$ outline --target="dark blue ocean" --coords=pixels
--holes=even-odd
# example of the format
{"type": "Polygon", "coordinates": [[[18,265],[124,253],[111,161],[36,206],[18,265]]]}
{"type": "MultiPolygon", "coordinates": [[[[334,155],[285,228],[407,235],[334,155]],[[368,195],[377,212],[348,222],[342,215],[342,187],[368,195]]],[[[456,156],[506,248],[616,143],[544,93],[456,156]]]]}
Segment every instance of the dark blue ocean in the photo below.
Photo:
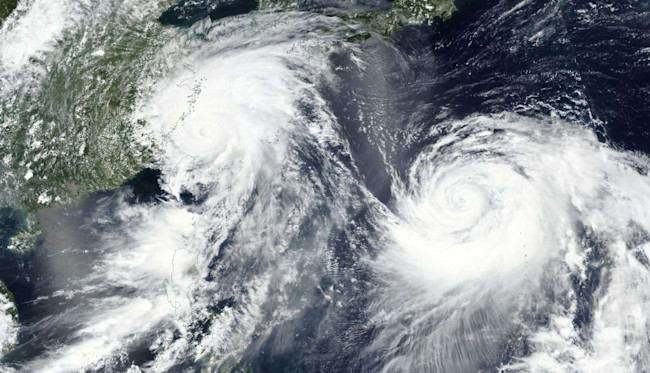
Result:
{"type": "MultiPolygon", "coordinates": [[[[497,1],[457,0],[458,12],[449,21],[434,20],[421,26],[408,26],[388,40],[373,37],[355,49],[331,53],[328,63],[338,80],[336,84],[320,84],[318,88],[339,125],[340,136],[349,146],[349,153],[332,148],[332,157],[351,172],[363,187],[389,211],[396,211],[395,180],[409,186],[409,169],[422,150],[438,140],[429,133],[442,123],[482,114],[512,113],[541,120],[553,118],[593,129],[599,141],[615,149],[650,154],[650,1],[615,1],[550,0],[497,1]]],[[[32,252],[18,255],[7,250],[8,239],[22,224],[21,212],[7,208],[0,210],[0,278],[14,295],[21,325],[17,347],[2,359],[2,364],[17,369],[56,346],[74,343],[81,321],[86,319],[96,300],[136,290],[104,283],[92,274],[105,252],[87,250],[106,230],[118,232],[127,226],[91,223],[99,216],[110,221],[124,204],[152,206],[174,199],[159,187],[161,173],[150,167],[118,189],[91,196],[77,208],[56,207],[39,214],[44,234],[32,252]],[[97,285],[72,297],[51,296],[59,290],[82,289],[95,281],[97,285]]],[[[316,287],[295,288],[288,303],[305,296],[309,305],[248,341],[239,362],[242,371],[271,372],[348,372],[392,370],[385,365],[386,356],[395,356],[412,347],[406,341],[391,352],[366,352],[383,329],[366,310],[373,299],[372,291],[381,281],[362,257],[375,258],[381,250],[374,238],[380,236],[381,226],[377,224],[361,187],[348,191],[355,202],[345,207],[348,222],[334,225],[325,239],[338,266],[336,272],[319,269],[313,275],[320,279],[316,287]],[[339,289],[343,307],[321,298],[322,289],[339,289]]],[[[240,306],[239,282],[247,281],[246,270],[254,271],[265,264],[241,259],[233,250],[243,234],[235,229],[220,246],[219,254],[212,258],[206,281],[214,283],[216,294],[209,307],[214,315],[240,306]]],[[[592,322],[599,286],[604,280],[603,255],[596,249],[585,262],[587,277],[573,280],[575,293],[580,298],[573,325],[586,330],[592,322]]],[[[494,341],[495,351],[463,366],[471,371],[494,372],[515,358],[532,354],[531,344],[516,329],[494,341]]],[[[117,372],[136,365],[145,369],[158,353],[148,348],[158,336],[155,331],[133,337],[122,359],[96,371],[117,372]]],[[[292,245],[308,247],[314,241],[323,217],[332,212],[325,199],[300,228],[292,245]]],[[[297,152],[297,162],[318,177],[328,181],[326,161],[305,143],[297,152]]],[[[171,367],[170,372],[209,371],[190,356],[171,367]]],[[[191,332],[198,344],[211,325],[211,318],[193,323],[191,332]]],[[[203,195],[188,191],[181,195],[184,206],[201,206],[203,195]]],[[[530,327],[548,326],[549,319],[543,312],[531,312],[530,327]]],[[[323,185],[323,195],[335,199],[335,186],[323,185]]],[[[599,240],[584,229],[584,239],[597,248],[599,240]]],[[[273,304],[266,304],[260,313],[273,314],[273,304]]],[[[307,102],[301,109],[308,115],[312,109],[307,102]]]]}

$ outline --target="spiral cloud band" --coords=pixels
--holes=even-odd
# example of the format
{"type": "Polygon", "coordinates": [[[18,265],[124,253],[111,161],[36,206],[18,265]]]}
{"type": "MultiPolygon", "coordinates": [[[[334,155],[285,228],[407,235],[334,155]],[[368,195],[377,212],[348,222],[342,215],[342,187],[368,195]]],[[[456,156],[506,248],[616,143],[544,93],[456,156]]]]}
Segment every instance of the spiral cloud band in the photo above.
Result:
{"type": "Polygon", "coordinates": [[[406,369],[442,371],[466,371],[480,369],[485,361],[497,360],[502,342],[518,334],[530,341],[535,352],[508,368],[517,371],[592,371],[596,370],[628,371],[647,359],[646,339],[648,328],[648,245],[631,237],[647,237],[650,220],[643,203],[650,195],[650,180],[645,173],[648,159],[617,151],[599,143],[592,131],[565,123],[543,122],[509,114],[494,116],[477,116],[431,130],[432,143],[414,160],[405,183],[397,185],[396,213],[386,219],[391,245],[374,263],[387,280],[386,290],[376,305],[378,318],[399,322],[386,322],[382,338],[369,349],[393,356],[387,371],[406,369]],[[552,316],[537,326],[529,323],[548,311],[552,316]],[[587,292],[592,305],[580,300],[587,292]],[[407,339],[410,348],[397,347],[407,339]],[[623,349],[625,343],[636,347],[623,349]]]}
{"type": "MultiPolygon", "coordinates": [[[[619,16],[612,5],[555,1],[485,2],[473,13],[429,27],[407,27],[388,41],[364,31],[366,18],[340,17],[335,4],[357,7],[367,2],[329,2],[316,12],[266,9],[213,21],[208,17],[187,28],[163,26],[156,21],[171,1],[101,0],[24,0],[0,31],[0,121],[0,142],[9,150],[0,165],[7,171],[4,200],[25,200],[25,190],[37,206],[43,235],[32,252],[12,253],[0,241],[0,280],[15,297],[0,288],[0,372],[240,372],[646,372],[650,366],[650,158],[617,148],[606,140],[627,127],[601,113],[635,111],[632,104],[613,109],[589,94],[588,86],[607,87],[587,81],[599,76],[601,55],[595,55],[598,69],[575,65],[579,51],[570,17],[619,16]],[[97,174],[112,178],[76,206],[67,204],[63,190],[98,179],[97,174]]],[[[0,233],[7,235],[18,226],[14,211],[0,210],[0,233]]],[[[650,48],[644,46],[629,66],[622,57],[615,68],[646,68],[650,48]]],[[[639,41],[646,22],[640,22],[622,40],[639,41]]],[[[599,40],[614,41],[614,28],[605,28],[599,40]]],[[[634,94],[645,101],[645,85],[634,94]]],[[[205,1],[180,1],[192,7],[205,1]]]]}

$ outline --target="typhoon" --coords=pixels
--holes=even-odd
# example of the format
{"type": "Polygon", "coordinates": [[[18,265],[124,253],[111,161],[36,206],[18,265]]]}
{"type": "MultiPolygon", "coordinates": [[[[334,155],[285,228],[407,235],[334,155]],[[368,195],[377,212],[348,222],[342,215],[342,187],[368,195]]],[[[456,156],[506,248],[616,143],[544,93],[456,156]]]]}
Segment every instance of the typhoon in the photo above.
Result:
{"type": "Polygon", "coordinates": [[[0,363],[0,372],[645,372],[650,369],[650,9],[645,1],[446,1],[262,1],[0,0],[0,363]]]}

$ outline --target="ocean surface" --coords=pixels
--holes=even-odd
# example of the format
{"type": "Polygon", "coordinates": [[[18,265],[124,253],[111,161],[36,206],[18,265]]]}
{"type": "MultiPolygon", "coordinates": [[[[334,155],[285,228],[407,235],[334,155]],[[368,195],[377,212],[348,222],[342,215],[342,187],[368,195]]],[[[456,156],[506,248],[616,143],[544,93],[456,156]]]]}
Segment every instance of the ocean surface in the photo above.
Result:
{"type": "MultiPolygon", "coordinates": [[[[2,83],[20,82],[21,92],[0,93],[3,105],[20,108],[3,114],[17,123],[27,108],[40,106],[29,94],[63,94],[47,87],[53,81],[52,68],[68,63],[62,50],[82,40],[95,40],[83,58],[127,58],[124,68],[107,68],[101,75],[110,89],[133,80],[133,105],[120,116],[132,125],[123,141],[125,155],[136,141],[153,150],[149,163],[117,188],[103,188],[74,204],[44,205],[36,214],[42,233],[32,251],[20,254],[8,249],[10,238],[25,225],[25,212],[8,202],[0,212],[0,279],[14,295],[20,323],[14,346],[0,361],[2,371],[194,372],[199,371],[320,372],[646,372],[650,367],[650,54],[650,3],[643,1],[461,1],[452,19],[405,27],[388,41],[376,35],[361,43],[346,43],[338,30],[341,18],[321,9],[292,12],[256,12],[177,27],[156,24],[165,7],[115,0],[95,9],[95,2],[53,1],[47,7],[34,0],[28,12],[3,29],[2,83]],[[137,50],[111,51],[112,33],[149,27],[137,50]],[[58,12],[70,11],[47,26],[49,41],[19,29],[58,12]],[[116,12],[126,14],[119,26],[104,27],[86,17],[108,17],[116,12]],[[21,56],[11,47],[22,39],[38,57],[21,56]]],[[[94,113],[81,110],[70,128],[103,134],[85,147],[119,149],[119,142],[102,140],[117,129],[93,127],[94,113]]],[[[65,97],[78,97],[89,89],[70,83],[65,97]]],[[[99,106],[105,85],[98,84],[99,106]]]]}

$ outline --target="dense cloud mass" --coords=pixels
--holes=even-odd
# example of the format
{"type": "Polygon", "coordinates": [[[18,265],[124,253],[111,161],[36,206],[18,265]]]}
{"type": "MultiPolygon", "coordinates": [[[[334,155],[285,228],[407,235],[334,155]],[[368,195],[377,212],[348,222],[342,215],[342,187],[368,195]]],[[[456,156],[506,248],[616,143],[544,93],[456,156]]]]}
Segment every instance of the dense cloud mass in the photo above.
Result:
{"type": "Polygon", "coordinates": [[[208,1],[165,2],[70,0],[22,0],[0,30],[0,107],[3,180],[0,215],[0,314],[0,371],[117,371],[142,372],[237,371],[284,372],[645,372],[650,366],[650,164],[647,127],[650,116],[650,9],[644,2],[522,1],[456,2],[457,12],[451,17],[397,28],[389,39],[376,23],[389,6],[383,3],[249,4],[223,15],[208,1]]]}

